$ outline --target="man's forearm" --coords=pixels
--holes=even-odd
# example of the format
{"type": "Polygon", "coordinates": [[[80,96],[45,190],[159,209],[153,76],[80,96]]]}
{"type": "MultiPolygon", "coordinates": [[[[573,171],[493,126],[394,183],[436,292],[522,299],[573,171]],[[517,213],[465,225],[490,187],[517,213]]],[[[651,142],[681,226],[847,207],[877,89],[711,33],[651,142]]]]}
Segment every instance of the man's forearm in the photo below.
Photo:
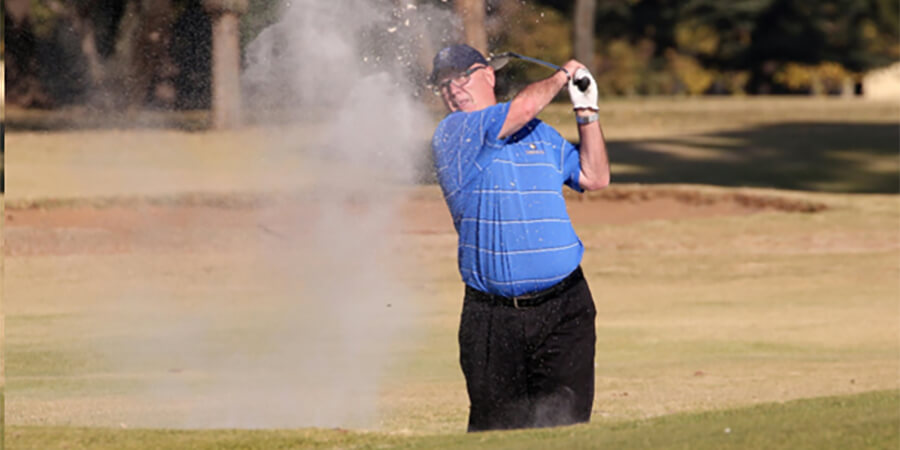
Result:
{"type": "Polygon", "coordinates": [[[513,134],[533,119],[551,102],[568,80],[567,74],[560,70],[550,77],[531,84],[518,93],[510,103],[510,107],[499,137],[504,138],[513,134]]]}
{"type": "MultiPolygon", "coordinates": [[[[610,172],[606,144],[598,119],[590,123],[578,125],[580,140],[579,154],[581,166],[579,185],[586,190],[594,190],[606,187],[610,182],[610,172]]],[[[590,110],[577,110],[576,115],[585,118],[597,113],[590,110]]]]}

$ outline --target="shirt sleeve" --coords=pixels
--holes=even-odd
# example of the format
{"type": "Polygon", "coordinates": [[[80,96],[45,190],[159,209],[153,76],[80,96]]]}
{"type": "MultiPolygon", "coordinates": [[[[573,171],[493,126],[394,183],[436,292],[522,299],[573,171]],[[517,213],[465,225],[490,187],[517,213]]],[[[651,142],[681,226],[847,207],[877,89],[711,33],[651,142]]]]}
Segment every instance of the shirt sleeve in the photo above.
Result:
{"type": "Polygon", "coordinates": [[[502,103],[469,113],[459,112],[451,113],[439,124],[432,139],[432,148],[437,176],[446,194],[451,194],[464,185],[466,180],[473,170],[481,171],[484,167],[484,154],[502,148],[504,140],[499,138],[499,134],[505,121],[509,106],[509,103],[502,103]]]}
{"type": "Polygon", "coordinates": [[[500,103],[476,112],[470,113],[471,119],[479,121],[479,129],[478,134],[482,135],[486,146],[494,147],[498,147],[502,146],[504,140],[498,137],[505,121],[509,108],[509,103],[500,103]]]}
{"type": "Polygon", "coordinates": [[[564,183],[577,192],[585,192],[579,183],[581,168],[579,151],[576,146],[565,140],[563,151],[563,169],[564,183]]]}
{"type": "Polygon", "coordinates": [[[501,103],[480,110],[468,113],[456,112],[448,116],[444,121],[457,126],[450,126],[446,129],[459,135],[460,143],[473,144],[479,148],[501,147],[504,141],[498,137],[506,118],[510,103],[501,103]]]}

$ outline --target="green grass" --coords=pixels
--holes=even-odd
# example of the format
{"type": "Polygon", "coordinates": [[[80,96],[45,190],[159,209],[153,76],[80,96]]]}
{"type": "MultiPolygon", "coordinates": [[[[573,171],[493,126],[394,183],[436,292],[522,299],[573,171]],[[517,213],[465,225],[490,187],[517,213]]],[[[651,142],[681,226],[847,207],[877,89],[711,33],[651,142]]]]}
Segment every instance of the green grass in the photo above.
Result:
{"type": "Polygon", "coordinates": [[[632,449],[811,449],[896,449],[900,443],[900,391],[892,390],[860,394],[764,404],[743,408],[695,413],[684,413],[650,419],[615,422],[596,420],[589,424],[557,428],[469,434],[459,433],[423,436],[414,436],[335,429],[258,430],[178,430],[83,428],[29,426],[12,426],[8,431],[8,449],[130,449],[153,448],[212,449],[369,448],[405,448],[566,449],[595,448],[627,450],[632,449]]]}
{"type": "MultiPolygon", "coordinates": [[[[898,263],[900,204],[896,196],[849,195],[745,191],[826,206],[817,213],[760,212],[752,215],[645,221],[624,225],[574,219],[576,228],[587,249],[583,265],[597,303],[598,323],[596,413],[601,420],[618,421],[782,401],[898,388],[898,263]]],[[[246,228],[223,229],[222,250],[195,253],[190,246],[179,251],[96,254],[13,256],[6,258],[6,382],[7,424],[15,427],[36,425],[176,427],[192,426],[188,410],[218,423],[203,393],[216,387],[220,366],[242,369],[228,360],[268,354],[267,342],[284,334],[302,344],[304,336],[325,352],[342,353],[340,343],[327,341],[325,330],[292,311],[289,327],[265,311],[298,302],[290,286],[265,264],[246,264],[260,232],[252,223],[246,228]],[[103,299],[132,298],[142,301],[127,315],[103,309],[103,299]],[[307,326],[308,334],[288,332],[307,326]]],[[[456,341],[461,290],[455,270],[455,242],[449,222],[445,233],[404,236],[413,268],[403,274],[418,309],[407,325],[412,329],[380,354],[392,362],[382,367],[377,393],[369,397],[378,407],[362,426],[393,433],[447,434],[464,428],[467,406],[456,341]]],[[[304,378],[303,358],[296,358],[297,367],[272,368],[271,375],[289,374],[272,389],[319,395],[304,378]]],[[[282,413],[298,426],[311,424],[312,408],[302,402],[282,413]]],[[[201,220],[165,232],[186,237],[209,231],[201,220]]],[[[728,188],[694,187],[709,198],[735,193],[728,188]]],[[[363,355],[369,341],[361,339],[348,355],[363,355]]],[[[22,238],[22,227],[7,229],[9,243],[22,238]]],[[[241,388],[273,395],[263,383],[241,388]]],[[[433,187],[416,190],[441,201],[433,187]]],[[[596,208],[588,195],[581,212],[596,208]]],[[[336,376],[329,386],[352,381],[336,376]]],[[[343,366],[335,364],[331,373],[340,374],[343,366]]],[[[298,258],[291,264],[315,264],[298,258]]]]}
{"type": "MultiPolygon", "coordinates": [[[[703,184],[833,192],[900,193],[900,104],[893,102],[793,97],[603,100],[600,104],[600,119],[608,144],[614,183],[654,183],[703,184]]],[[[221,191],[221,179],[241,175],[243,184],[252,179],[255,190],[295,187],[301,181],[314,180],[319,170],[297,149],[319,147],[315,142],[323,127],[310,123],[292,127],[255,125],[230,133],[184,131],[202,129],[203,113],[142,113],[148,120],[120,117],[88,132],[68,130],[67,121],[93,116],[77,109],[56,111],[8,111],[9,124],[5,164],[12,200],[20,201],[23,191],[32,198],[136,196],[160,195],[159,189],[148,189],[146,185],[179,185],[179,193],[221,191]],[[74,175],[62,163],[81,165],[74,175]]],[[[577,141],[577,131],[569,104],[561,101],[546,108],[540,117],[572,141],[577,141]]],[[[417,131],[423,159],[430,157],[429,142],[433,129],[427,126],[417,131]]],[[[422,161],[420,179],[434,181],[427,162],[422,161]]],[[[432,117],[435,124],[442,112],[432,117]]]]}
{"type": "MultiPolygon", "coordinates": [[[[433,233],[401,236],[406,245],[395,250],[411,263],[403,277],[418,308],[408,333],[390,346],[377,393],[369,397],[378,407],[362,426],[378,432],[328,430],[178,431],[161,428],[191,426],[186,413],[216,408],[168,386],[205,388],[231,356],[246,357],[286,330],[310,328],[310,334],[287,334],[290,342],[314,342],[336,355],[342,349],[315,334],[322,326],[297,315],[288,328],[264,309],[297,302],[292,285],[260,257],[258,245],[268,239],[255,224],[211,227],[199,216],[157,231],[185,246],[111,254],[15,255],[5,257],[5,418],[9,448],[169,448],[410,447],[579,448],[897,448],[898,410],[900,264],[897,133],[897,105],[856,102],[757,99],[605,102],[601,111],[612,154],[614,187],[585,197],[573,222],[586,248],[584,267],[598,306],[597,384],[594,423],[564,429],[464,435],[467,403],[455,345],[461,287],[455,268],[455,241],[451,223],[433,233]],[[798,206],[790,212],[772,209],[752,214],[653,220],[622,224],[589,218],[589,211],[611,205],[591,200],[606,195],[634,208],[659,195],[686,211],[739,198],[798,206]],[[861,195],[700,186],[695,183],[889,194],[861,195]],[[137,302],[131,315],[101,315],[111,298],[137,302]],[[210,358],[193,364],[169,348],[210,358]],[[691,185],[622,185],[627,181],[652,184],[666,181],[691,185]],[[143,349],[134,357],[122,350],[143,349]]],[[[256,212],[267,206],[262,193],[305,188],[327,178],[298,153],[307,130],[292,130],[289,147],[270,149],[264,128],[228,133],[186,133],[174,131],[12,132],[6,156],[13,193],[6,201],[43,213],[64,209],[170,205],[256,212]]],[[[566,105],[554,105],[544,113],[570,138],[574,128],[566,105]]],[[[4,231],[7,243],[27,243],[35,230],[11,220],[4,231]]],[[[274,387],[279,392],[319,386],[291,378],[274,387]]],[[[437,187],[414,187],[414,192],[444,207],[437,187]]],[[[78,240],[77,224],[65,224],[52,235],[78,240]]],[[[297,257],[298,270],[313,270],[318,262],[297,257]]],[[[306,414],[308,403],[298,402],[294,412],[306,414]]],[[[297,419],[288,426],[304,426],[313,422],[297,419]]]]}
{"type": "MultiPolygon", "coordinates": [[[[840,192],[900,193],[900,106],[895,101],[883,103],[834,99],[772,98],[745,99],[681,99],[601,102],[600,118],[607,139],[614,183],[679,183],[766,187],[783,189],[840,192]]],[[[567,104],[553,104],[542,113],[542,119],[558,128],[570,140],[577,141],[577,132],[567,104]]]]}
{"type": "Polygon", "coordinates": [[[7,130],[16,131],[47,131],[71,129],[153,128],[174,128],[189,131],[200,131],[209,128],[209,112],[205,110],[181,111],[155,111],[151,110],[120,112],[112,113],[84,106],[72,106],[48,110],[28,109],[13,106],[6,109],[5,116],[7,130]]]}

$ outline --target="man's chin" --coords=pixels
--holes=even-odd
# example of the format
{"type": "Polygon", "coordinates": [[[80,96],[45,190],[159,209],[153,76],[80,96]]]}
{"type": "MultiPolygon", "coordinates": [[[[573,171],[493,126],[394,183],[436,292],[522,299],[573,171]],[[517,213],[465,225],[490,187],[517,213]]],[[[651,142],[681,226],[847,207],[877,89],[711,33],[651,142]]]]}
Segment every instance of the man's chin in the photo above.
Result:
{"type": "Polygon", "coordinates": [[[457,111],[470,112],[476,110],[475,106],[474,102],[473,102],[469,100],[464,100],[459,102],[455,104],[457,111]]]}

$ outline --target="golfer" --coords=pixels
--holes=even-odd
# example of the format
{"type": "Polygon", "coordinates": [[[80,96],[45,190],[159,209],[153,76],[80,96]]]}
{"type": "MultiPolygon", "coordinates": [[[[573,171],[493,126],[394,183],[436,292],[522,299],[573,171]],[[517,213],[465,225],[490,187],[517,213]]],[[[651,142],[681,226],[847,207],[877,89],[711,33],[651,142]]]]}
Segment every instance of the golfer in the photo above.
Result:
{"type": "Polygon", "coordinates": [[[595,306],[580,266],[584,248],[569,220],[562,191],[563,183],[577,191],[601,189],[609,184],[610,178],[606,147],[598,121],[596,83],[584,65],[573,59],[548,78],[528,85],[508,103],[497,103],[494,91],[496,75],[482,54],[467,45],[455,45],[440,50],[435,57],[430,81],[450,112],[438,125],[431,142],[437,175],[458,235],[458,267],[466,288],[459,332],[460,360],[470,401],[468,431],[553,426],[589,421],[594,394],[595,306]],[[581,143],[577,148],[536,117],[566,85],[572,101],[581,143]],[[573,85],[573,80],[587,77],[591,82],[585,93],[573,85]]]}

